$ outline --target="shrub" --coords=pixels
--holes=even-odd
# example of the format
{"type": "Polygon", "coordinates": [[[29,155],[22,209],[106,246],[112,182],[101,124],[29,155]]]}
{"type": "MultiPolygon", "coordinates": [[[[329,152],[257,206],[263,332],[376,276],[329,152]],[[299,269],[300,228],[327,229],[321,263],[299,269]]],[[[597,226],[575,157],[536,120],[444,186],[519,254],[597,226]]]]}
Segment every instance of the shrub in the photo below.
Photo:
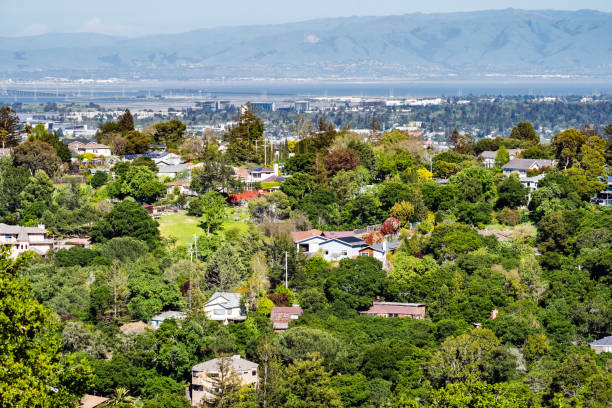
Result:
{"type": "Polygon", "coordinates": [[[521,220],[521,215],[519,211],[511,209],[507,207],[505,207],[496,214],[495,218],[502,224],[510,226],[514,226],[519,224],[521,220]]]}

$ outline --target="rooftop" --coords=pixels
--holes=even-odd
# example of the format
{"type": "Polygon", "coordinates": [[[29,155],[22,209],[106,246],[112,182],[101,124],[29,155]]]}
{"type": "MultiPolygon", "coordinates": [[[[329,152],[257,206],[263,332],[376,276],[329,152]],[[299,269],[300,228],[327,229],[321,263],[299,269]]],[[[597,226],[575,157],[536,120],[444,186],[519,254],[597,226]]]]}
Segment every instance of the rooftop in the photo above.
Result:
{"type": "Polygon", "coordinates": [[[186,314],[180,311],[164,311],[152,317],[152,321],[158,320],[163,321],[163,320],[172,318],[177,319],[184,319],[186,314]]]}
{"type": "Polygon", "coordinates": [[[612,346],[612,336],[608,336],[601,339],[599,339],[590,343],[591,346],[612,346]]]}
{"type": "Polygon", "coordinates": [[[315,236],[321,236],[322,233],[323,232],[317,229],[310,229],[312,230],[304,231],[294,231],[290,233],[292,238],[294,242],[298,242],[315,236]]]}
{"type": "MultiPolygon", "coordinates": [[[[254,370],[258,368],[258,364],[252,362],[241,358],[238,354],[230,357],[224,357],[229,360],[231,365],[236,372],[241,371],[254,370]]],[[[193,366],[192,371],[200,372],[205,371],[218,371],[220,366],[221,358],[216,358],[193,366]]]]}
{"type": "Polygon", "coordinates": [[[520,159],[514,158],[516,159],[511,160],[502,167],[502,169],[507,170],[527,170],[531,168],[535,165],[538,167],[549,167],[554,165],[554,161],[545,159],[520,159]]]}
{"type": "Polygon", "coordinates": [[[241,295],[240,293],[224,292],[215,292],[206,304],[207,305],[218,305],[227,309],[238,308],[240,307],[241,295]]]}

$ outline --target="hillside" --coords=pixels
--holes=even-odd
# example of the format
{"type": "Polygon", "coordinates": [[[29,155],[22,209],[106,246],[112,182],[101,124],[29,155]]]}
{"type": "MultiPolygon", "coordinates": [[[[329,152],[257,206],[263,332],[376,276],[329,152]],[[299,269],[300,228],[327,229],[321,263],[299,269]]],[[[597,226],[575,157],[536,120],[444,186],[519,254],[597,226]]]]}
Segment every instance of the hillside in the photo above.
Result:
{"type": "Polygon", "coordinates": [[[598,77],[609,75],[612,64],[612,14],[594,11],[529,11],[509,9],[507,10],[436,14],[412,14],[382,17],[359,17],[324,19],[289,24],[205,29],[179,34],[126,38],[85,33],[69,34],[48,34],[34,37],[0,38],[0,74],[8,77],[77,76],[93,76],[148,77],[182,79],[222,76],[247,77],[366,78],[417,78],[480,77],[493,74],[514,75],[587,75],[598,77]]]}

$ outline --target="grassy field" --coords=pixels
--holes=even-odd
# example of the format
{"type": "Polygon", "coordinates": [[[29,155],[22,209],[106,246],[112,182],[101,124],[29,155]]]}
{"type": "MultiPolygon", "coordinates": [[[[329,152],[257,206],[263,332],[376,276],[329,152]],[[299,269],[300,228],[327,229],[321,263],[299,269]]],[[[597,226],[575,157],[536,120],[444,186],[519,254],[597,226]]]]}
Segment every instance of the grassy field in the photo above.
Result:
{"type": "MultiPolygon", "coordinates": [[[[162,237],[166,238],[175,237],[178,245],[185,245],[193,241],[193,234],[201,235],[206,232],[198,227],[199,217],[188,216],[185,212],[181,212],[174,214],[164,215],[158,220],[160,225],[159,228],[162,237]]],[[[248,229],[248,225],[245,221],[248,217],[248,212],[239,209],[235,210],[229,207],[226,218],[223,224],[223,230],[234,229],[243,232],[248,229]]]]}
{"type": "Polygon", "coordinates": [[[199,218],[186,215],[184,212],[180,212],[180,213],[165,215],[159,219],[159,229],[162,237],[168,238],[172,237],[177,239],[177,245],[184,245],[193,241],[193,234],[202,234],[203,230],[198,227],[199,218]]]}

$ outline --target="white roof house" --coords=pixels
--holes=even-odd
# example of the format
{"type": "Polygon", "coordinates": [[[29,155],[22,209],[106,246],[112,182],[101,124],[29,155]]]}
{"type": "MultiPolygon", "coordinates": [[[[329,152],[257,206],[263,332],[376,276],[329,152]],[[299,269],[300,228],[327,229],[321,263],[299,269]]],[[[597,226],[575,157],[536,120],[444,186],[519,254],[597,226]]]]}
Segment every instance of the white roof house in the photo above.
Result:
{"type": "Polygon", "coordinates": [[[158,171],[157,175],[164,178],[169,177],[174,178],[179,174],[184,172],[190,173],[190,168],[186,164],[182,164],[170,165],[160,164],[162,165],[158,165],[158,171]]]}
{"type": "Polygon", "coordinates": [[[211,297],[204,307],[204,311],[210,320],[220,321],[226,324],[230,321],[242,321],[247,318],[241,303],[241,294],[228,292],[215,292],[211,297]]]}
{"type": "Polygon", "coordinates": [[[184,312],[178,311],[165,311],[158,314],[151,318],[150,325],[155,329],[159,328],[163,321],[167,319],[172,319],[183,320],[186,316],[184,312]]]}
{"type": "Polygon", "coordinates": [[[11,245],[11,256],[15,258],[22,253],[28,251],[32,251],[40,255],[45,255],[48,251],[54,247],[54,240],[46,238],[47,232],[42,224],[37,227],[26,227],[14,225],[8,225],[0,222],[0,245],[11,245]]]}
{"type": "Polygon", "coordinates": [[[323,253],[323,258],[329,261],[334,261],[346,258],[354,258],[359,256],[359,250],[365,246],[365,241],[357,237],[351,236],[353,237],[345,237],[333,238],[319,244],[319,248],[323,253]]]}
{"type": "MultiPolygon", "coordinates": [[[[483,151],[479,156],[487,168],[493,168],[495,165],[495,161],[498,151],[483,151]]],[[[507,149],[509,156],[509,160],[513,160],[520,154],[521,150],[519,149],[507,149]]]]}
{"type": "Polygon", "coordinates": [[[612,352],[612,336],[608,336],[601,339],[594,341],[589,344],[592,349],[598,354],[602,352],[612,352]]]}
{"type": "Polygon", "coordinates": [[[105,145],[93,142],[86,143],[86,144],[76,141],[69,144],[69,148],[73,153],[77,155],[87,153],[95,154],[97,156],[104,156],[106,157],[111,155],[111,150],[110,146],[105,145]]]}

